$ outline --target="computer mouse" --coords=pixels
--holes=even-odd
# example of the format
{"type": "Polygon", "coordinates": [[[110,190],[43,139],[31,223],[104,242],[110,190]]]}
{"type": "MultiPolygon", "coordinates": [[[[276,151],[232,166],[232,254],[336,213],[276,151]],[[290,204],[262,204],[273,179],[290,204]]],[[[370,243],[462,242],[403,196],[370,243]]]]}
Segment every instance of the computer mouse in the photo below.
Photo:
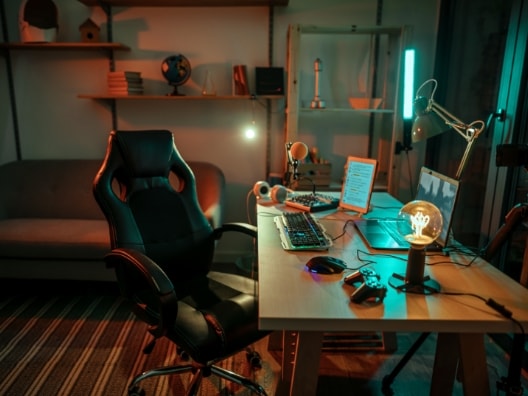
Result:
{"type": "Polygon", "coordinates": [[[330,256],[313,256],[306,264],[306,266],[310,272],[321,274],[338,274],[344,271],[347,267],[346,263],[342,260],[338,258],[330,256]]]}

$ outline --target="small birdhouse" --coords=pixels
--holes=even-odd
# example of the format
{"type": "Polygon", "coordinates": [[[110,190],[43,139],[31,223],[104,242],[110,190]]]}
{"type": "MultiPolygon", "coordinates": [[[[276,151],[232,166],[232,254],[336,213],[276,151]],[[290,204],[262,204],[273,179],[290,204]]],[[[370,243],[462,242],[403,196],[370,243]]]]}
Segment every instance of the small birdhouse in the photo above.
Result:
{"type": "Polygon", "coordinates": [[[81,35],[81,42],[100,42],[100,27],[91,19],[89,18],[81,24],[79,28],[81,35]]]}

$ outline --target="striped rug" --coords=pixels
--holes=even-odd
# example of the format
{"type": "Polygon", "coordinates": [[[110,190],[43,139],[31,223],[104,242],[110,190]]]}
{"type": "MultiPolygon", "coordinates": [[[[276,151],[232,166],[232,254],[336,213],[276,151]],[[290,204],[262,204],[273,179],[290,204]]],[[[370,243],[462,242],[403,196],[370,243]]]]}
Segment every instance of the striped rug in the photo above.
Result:
{"type": "MultiPolygon", "coordinates": [[[[61,296],[0,296],[0,394],[16,396],[43,395],[126,395],[129,382],[135,375],[146,369],[178,362],[175,346],[166,340],[160,340],[151,354],[145,355],[141,350],[151,339],[144,323],[136,320],[120,297],[89,295],[80,296],[65,295],[61,296]]],[[[143,381],[142,386],[147,395],[183,395],[190,375],[183,375],[156,377],[143,381]]],[[[267,389],[272,386],[273,374],[271,367],[264,360],[262,369],[254,371],[249,366],[243,352],[221,363],[225,367],[255,380],[267,389]]],[[[201,395],[233,394],[246,395],[250,392],[212,376],[203,381],[201,395]]]]}

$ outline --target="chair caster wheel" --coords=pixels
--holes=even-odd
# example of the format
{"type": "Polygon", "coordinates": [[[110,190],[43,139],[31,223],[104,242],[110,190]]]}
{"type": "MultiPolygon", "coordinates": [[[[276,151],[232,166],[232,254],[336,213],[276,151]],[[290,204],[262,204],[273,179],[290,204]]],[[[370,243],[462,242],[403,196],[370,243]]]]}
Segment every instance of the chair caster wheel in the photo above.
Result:
{"type": "Polygon", "coordinates": [[[145,396],[145,390],[138,386],[134,386],[128,390],[128,396],[145,396]]]}
{"type": "Polygon", "coordinates": [[[181,360],[188,361],[190,358],[189,354],[180,348],[178,346],[177,350],[177,354],[181,360]]]}
{"type": "Polygon", "coordinates": [[[246,356],[247,360],[253,369],[261,369],[262,367],[262,360],[260,354],[256,351],[247,350],[246,352],[246,356]]]}

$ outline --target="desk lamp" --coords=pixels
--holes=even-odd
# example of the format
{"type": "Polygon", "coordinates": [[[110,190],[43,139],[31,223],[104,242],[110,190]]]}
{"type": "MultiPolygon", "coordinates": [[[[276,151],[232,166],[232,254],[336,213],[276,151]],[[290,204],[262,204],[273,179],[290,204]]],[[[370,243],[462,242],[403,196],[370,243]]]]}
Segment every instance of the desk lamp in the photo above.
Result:
{"type": "Polygon", "coordinates": [[[397,282],[396,287],[400,290],[413,293],[428,294],[434,293],[440,290],[439,284],[428,276],[424,276],[425,260],[425,250],[426,246],[434,242],[441,232],[443,220],[440,210],[433,204],[429,202],[420,200],[414,200],[403,206],[398,215],[398,219],[397,223],[398,231],[405,240],[409,242],[411,246],[409,250],[407,265],[405,275],[395,274],[392,275],[394,281],[397,282]]]}
{"type": "Polygon", "coordinates": [[[461,136],[465,139],[467,143],[466,148],[458,168],[455,178],[459,180],[463,171],[470,153],[473,144],[485,127],[484,121],[478,120],[466,124],[453,115],[444,108],[434,101],[433,97],[437,87],[437,81],[434,79],[429,79],[422,84],[417,91],[414,103],[414,110],[416,117],[412,126],[412,142],[417,142],[434,136],[447,131],[452,128],[461,136]],[[420,91],[429,83],[433,83],[434,85],[430,98],[419,96],[420,91]]]}

